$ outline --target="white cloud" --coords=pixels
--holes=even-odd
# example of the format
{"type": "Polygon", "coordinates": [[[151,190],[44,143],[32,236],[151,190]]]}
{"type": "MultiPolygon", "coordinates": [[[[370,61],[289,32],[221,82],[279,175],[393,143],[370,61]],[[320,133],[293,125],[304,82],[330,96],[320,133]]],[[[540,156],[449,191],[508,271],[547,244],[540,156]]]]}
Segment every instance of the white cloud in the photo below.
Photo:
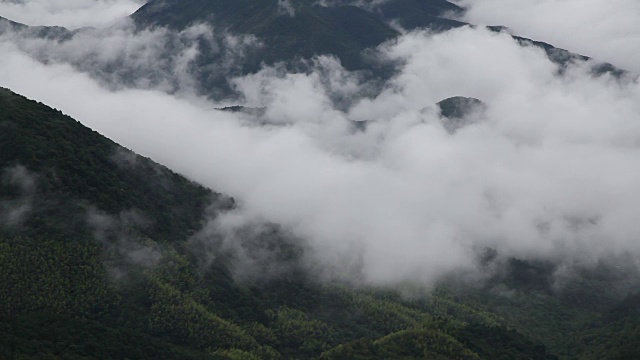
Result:
{"type": "Polygon", "coordinates": [[[475,24],[500,25],[509,27],[514,33],[537,40],[548,42],[558,47],[609,62],[619,67],[640,73],[640,2],[633,0],[545,0],[529,1],[507,0],[457,0],[457,4],[467,9],[465,20],[475,24]]]}
{"type": "Polygon", "coordinates": [[[530,258],[586,260],[620,254],[638,254],[640,199],[640,85],[634,80],[591,76],[589,64],[579,63],[569,67],[562,77],[540,48],[520,46],[508,36],[479,29],[464,28],[434,35],[424,32],[410,33],[380,49],[381,57],[402,62],[401,70],[376,97],[367,97],[369,85],[328,57],[316,59],[315,72],[295,75],[273,68],[236,80],[238,88],[245,93],[249,106],[267,106],[264,117],[209,110],[216,105],[183,92],[179,98],[160,91],[129,89],[110,91],[68,65],[37,63],[8,40],[0,42],[0,84],[58,108],[113,139],[239,201],[242,210],[228,221],[237,224],[263,218],[283,225],[310,245],[314,262],[342,270],[362,264],[366,282],[387,283],[409,280],[431,282],[447,272],[472,268],[476,249],[488,246],[498,249],[502,254],[530,258]],[[473,96],[486,102],[488,108],[479,120],[451,134],[443,127],[433,103],[453,95],[473,96]],[[346,112],[335,106],[338,97],[352,97],[346,112]],[[368,121],[364,131],[354,121],[368,121]]]}
{"type": "Polygon", "coordinates": [[[174,32],[162,27],[155,27],[151,29],[137,29],[132,20],[125,19],[106,29],[86,29],[69,34],[59,39],[44,39],[31,29],[17,29],[8,25],[0,28],[0,36],[6,41],[17,45],[20,50],[45,63],[71,64],[80,71],[88,73],[105,85],[114,88],[131,87],[161,89],[168,92],[174,92],[183,89],[192,90],[198,86],[196,78],[211,77],[231,73],[241,67],[246,51],[261,46],[254,36],[232,35],[225,32],[215,32],[211,26],[203,24],[194,24],[180,31],[174,32]],[[195,65],[202,51],[202,46],[206,47],[208,62],[205,71],[195,65]]]}
{"type": "Polygon", "coordinates": [[[291,0],[278,0],[277,5],[278,7],[278,11],[281,13],[286,14],[291,17],[295,16],[295,10],[293,6],[290,1],[291,0]]]}
{"type": "Polygon", "coordinates": [[[143,4],[145,0],[14,0],[0,2],[0,16],[23,24],[37,26],[60,26],[72,29],[90,26],[99,28],[107,26],[133,13],[143,4]]]}

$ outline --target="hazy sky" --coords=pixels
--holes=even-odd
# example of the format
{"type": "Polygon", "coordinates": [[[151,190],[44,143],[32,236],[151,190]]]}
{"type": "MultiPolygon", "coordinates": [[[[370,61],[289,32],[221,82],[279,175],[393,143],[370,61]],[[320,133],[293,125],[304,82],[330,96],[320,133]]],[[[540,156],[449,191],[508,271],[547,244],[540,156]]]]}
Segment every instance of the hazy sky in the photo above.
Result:
{"type": "MultiPolygon", "coordinates": [[[[209,109],[219,106],[189,92],[187,80],[179,95],[168,95],[162,87],[108,87],[67,63],[69,56],[45,64],[32,59],[39,45],[48,52],[63,51],[62,45],[44,42],[27,44],[18,36],[0,36],[0,85],[59,109],[118,142],[239,201],[240,209],[217,220],[220,227],[235,227],[266,220],[281,224],[310,245],[312,259],[336,274],[354,264],[363,266],[365,281],[378,284],[409,280],[429,282],[448,272],[472,268],[477,249],[489,246],[507,255],[588,263],[605,256],[638,253],[640,191],[640,85],[632,78],[592,77],[589,63],[576,63],[561,74],[541,49],[520,46],[507,35],[467,27],[436,35],[415,31],[377,49],[380,59],[400,60],[401,70],[376,97],[365,97],[372,86],[328,56],[315,59],[314,72],[293,75],[278,68],[265,68],[256,74],[233,80],[249,106],[267,108],[263,119],[209,109]],[[433,104],[445,98],[458,95],[475,97],[487,103],[486,111],[469,115],[469,124],[452,134],[445,129],[433,104]],[[349,98],[353,105],[345,110],[333,103],[336,98],[349,98]],[[368,121],[367,130],[357,130],[353,121],[368,121]]],[[[123,62],[122,67],[163,62],[161,53],[140,50],[123,62]]],[[[160,36],[164,32],[132,35],[125,28],[119,35],[135,43],[160,36]]],[[[185,46],[177,56],[198,51],[197,47],[185,46]]],[[[94,40],[78,37],[75,46],[94,40]]]]}

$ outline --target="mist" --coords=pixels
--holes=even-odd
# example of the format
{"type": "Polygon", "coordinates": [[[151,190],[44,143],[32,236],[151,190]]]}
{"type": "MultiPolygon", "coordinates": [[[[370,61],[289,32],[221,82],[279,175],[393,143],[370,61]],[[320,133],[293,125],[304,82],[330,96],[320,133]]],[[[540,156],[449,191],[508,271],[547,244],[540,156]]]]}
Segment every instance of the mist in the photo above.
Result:
{"type": "Polygon", "coordinates": [[[197,91],[202,85],[195,79],[204,78],[214,79],[218,77],[224,78],[221,74],[236,74],[242,66],[245,53],[258,48],[262,45],[252,36],[230,34],[224,31],[217,31],[207,24],[194,24],[180,31],[171,31],[165,28],[138,29],[131,19],[126,18],[118,21],[106,29],[84,29],[73,32],[63,31],[55,32],[46,39],[42,38],[41,34],[31,28],[21,28],[0,20],[0,34],[5,42],[13,44],[21,51],[42,63],[50,63],[67,64],[73,66],[77,71],[88,74],[102,86],[114,90],[129,88],[139,88],[165,91],[169,93],[197,91]],[[211,60],[204,69],[199,68],[195,63],[204,50],[211,60]]]}
{"type": "Polygon", "coordinates": [[[611,63],[624,69],[640,72],[640,23],[637,19],[640,15],[640,2],[633,0],[551,0],[531,1],[503,0],[458,0],[453,2],[467,10],[463,20],[476,24],[507,26],[515,34],[550,43],[555,46],[611,63]]]}
{"type": "Polygon", "coordinates": [[[12,198],[0,201],[0,224],[9,227],[19,226],[28,216],[33,206],[33,201],[35,196],[37,179],[36,175],[31,172],[23,166],[18,165],[3,169],[0,173],[0,187],[4,188],[9,194],[14,193],[12,198]]]}
{"type": "Polygon", "coordinates": [[[96,27],[100,28],[108,26],[131,14],[147,1],[141,0],[94,0],[90,1],[84,0],[10,0],[0,2],[0,16],[13,21],[33,26],[61,26],[70,29],[75,29],[85,27],[96,27]]]}
{"type": "Polygon", "coordinates": [[[178,94],[161,87],[106,86],[93,74],[62,60],[45,64],[7,34],[0,38],[0,85],[59,109],[115,141],[217,191],[235,197],[239,208],[216,219],[215,226],[230,234],[239,227],[268,222],[278,223],[305,245],[307,260],[329,277],[351,277],[351,269],[358,268],[358,279],[368,284],[431,283],[452,272],[475,270],[479,249],[494,248],[501,256],[589,264],[604,258],[639,254],[640,202],[640,85],[634,76],[593,75],[594,62],[574,62],[561,72],[540,48],[521,46],[506,33],[496,33],[480,28],[466,27],[437,34],[424,31],[411,32],[376,49],[378,60],[398,64],[398,73],[380,90],[359,75],[345,70],[335,57],[316,57],[307,73],[288,73],[282,66],[266,67],[255,74],[228,79],[243,98],[242,106],[266,108],[264,113],[232,113],[213,109],[223,104],[213,103],[185,85],[178,94]],[[435,103],[451,96],[477,97],[486,105],[482,111],[469,113],[464,126],[448,132],[435,103]]]}

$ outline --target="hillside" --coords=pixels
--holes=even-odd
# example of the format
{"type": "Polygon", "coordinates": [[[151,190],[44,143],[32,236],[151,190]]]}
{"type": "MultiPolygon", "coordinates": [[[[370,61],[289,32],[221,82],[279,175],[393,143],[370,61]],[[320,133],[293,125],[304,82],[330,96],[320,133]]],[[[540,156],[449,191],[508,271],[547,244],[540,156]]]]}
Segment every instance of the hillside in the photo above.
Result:
{"type": "MultiPolygon", "coordinates": [[[[281,1],[273,0],[210,1],[196,0],[179,1],[151,0],[130,16],[140,28],[167,27],[178,30],[182,30],[193,24],[208,24],[218,31],[255,36],[262,46],[245,58],[244,73],[256,71],[262,64],[271,65],[280,62],[288,63],[296,59],[307,59],[320,55],[332,55],[338,57],[345,69],[381,71],[364,52],[400,35],[399,28],[408,31],[423,29],[439,32],[471,24],[450,19],[461,13],[463,9],[445,0],[392,0],[366,6],[356,1],[325,1],[324,6],[313,0],[292,0],[285,2],[291,5],[284,10],[281,1]]],[[[585,60],[589,58],[556,48],[550,44],[518,36],[513,37],[524,46],[531,45],[544,49],[553,61],[562,64],[575,60],[585,60]]],[[[205,51],[199,63],[202,68],[212,61],[213,56],[205,51]]],[[[621,71],[608,64],[603,64],[599,71],[621,71]]],[[[508,29],[498,26],[492,26],[494,31],[508,31],[508,29]]]]}
{"type": "MultiPolygon", "coordinates": [[[[227,359],[266,358],[382,359],[401,355],[408,359],[432,358],[445,359],[555,359],[542,343],[568,358],[594,359],[610,352],[615,341],[618,359],[632,358],[640,316],[635,309],[636,295],[619,302],[615,285],[623,279],[587,276],[570,291],[553,294],[544,285],[550,272],[543,267],[514,263],[509,276],[483,288],[447,286],[428,295],[402,298],[392,290],[352,289],[339,284],[317,283],[298,261],[300,250],[293,239],[283,235],[276,227],[248,232],[241,245],[249,251],[263,249],[272,252],[270,260],[289,269],[281,277],[238,280],[233,276],[234,253],[221,247],[215,261],[204,264],[197,254],[199,243],[193,241],[207,208],[208,215],[233,207],[233,201],[191,182],[165,168],[128,151],[59,112],[3,89],[0,94],[0,149],[2,169],[0,266],[4,275],[0,285],[1,355],[8,358],[38,359],[47,356],[84,359],[93,358],[158,358],[227,359]],[[491,290],[506,286],[521,295],[507,298],[491,290]],[[586,305],[576,307],[576,297],[586,305]],[[602,290],[599,295],[591,292],[594,287],[602,290]]],[[[616,274],[615,270],[602,268],[605,273],[616,274]]]]}
{"type": "MultiPolygon", "coordinates": [[[[298,358],[383,358],[402,352],[406,358],[520,358],[551,359],[545,348],[506,326],[504,321],[492,314],[455,301],[444,291],[421,301],[406,300],[389,291],[365,290],[355,291],[341,285],[316,283],[297,263],[297,247],[275,227],[249,235],[243,247],[267,246],[276,254],[273,258],[291,269],[282,277],[237,282],[230,271],[234,254],[223,250],[213,263],[202,265],[190,239],[198,229],[206,207],[213,202],[220,204],[223,197],[187,180],[148,159],[141,158],[55,110],[2,89],[0,96],[0,140],[2,172],[0,267],[4,275],[0,284],[1,355],[6,358],[40,359],[45,357],[84,358],[298,358]]],[[[220,208],[233,206],[229,199],[220,208]]]]}

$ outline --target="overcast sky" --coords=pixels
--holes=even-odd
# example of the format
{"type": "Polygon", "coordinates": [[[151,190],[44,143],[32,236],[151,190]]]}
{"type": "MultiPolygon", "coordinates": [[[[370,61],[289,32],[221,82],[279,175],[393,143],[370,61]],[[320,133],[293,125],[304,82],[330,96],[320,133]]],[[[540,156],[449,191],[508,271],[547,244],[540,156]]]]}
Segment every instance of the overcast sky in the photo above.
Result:
{"type": "MultiPolygon", "coordinates": [[[[640,195],[640,85],[632,78],[593,77],[588,62],[571,65],[562,75],[541,49],[519,46],[507,35],[467,27],[436,35],[425,32],[410,33],[377,49],[378,57],[404,64],[377,97],[365,97],[371,86],[329,57],[318,58],[310,74],[291,74],[272,67],[233,81],[251,107],[267,107],[262,119],[210,109],[217,106],[185,89],[177,95],[168,95],[162,87],[105,87],[91,76],[66,63],[65,58],[45,64],[32,59],[35,43],[27,51],[18,36],[0,37],[0,85],[61,110],[116,141],[218,191],[228,194],[239,200],[239,210],[220,219],[218,226],[231,227],[267,220],[277,222],[304,240],[312,249],[312,259],[337,272],[355,264],[363,266],[365,280],[379,285],[411,280],[430,282],[449,272],[472,268],[478,248],[493,247],[503,255],[586,263],[612,255],[639,253],[640,195]],[[474,97],[486,102],[486,110],[468,115],[467,125],[452,133],[446,130],[434,103],[455,95],[474,97]],[[345,111],[334,104],[334,98],[350,98],[353,104],[345,111]],[[366,131],[354,128],[354,121],[368,121],[366,131]]],[[[162,61],[162,55],[143,51],[146,65],[162,61]]],[[[123,30],[133,43],[144,40],[123,30]]],[[[188,46],[179,50],[190,54],[198,49],[188,46]]],[[[40,43],[49,51],[58,44],[40,43]]]]}

